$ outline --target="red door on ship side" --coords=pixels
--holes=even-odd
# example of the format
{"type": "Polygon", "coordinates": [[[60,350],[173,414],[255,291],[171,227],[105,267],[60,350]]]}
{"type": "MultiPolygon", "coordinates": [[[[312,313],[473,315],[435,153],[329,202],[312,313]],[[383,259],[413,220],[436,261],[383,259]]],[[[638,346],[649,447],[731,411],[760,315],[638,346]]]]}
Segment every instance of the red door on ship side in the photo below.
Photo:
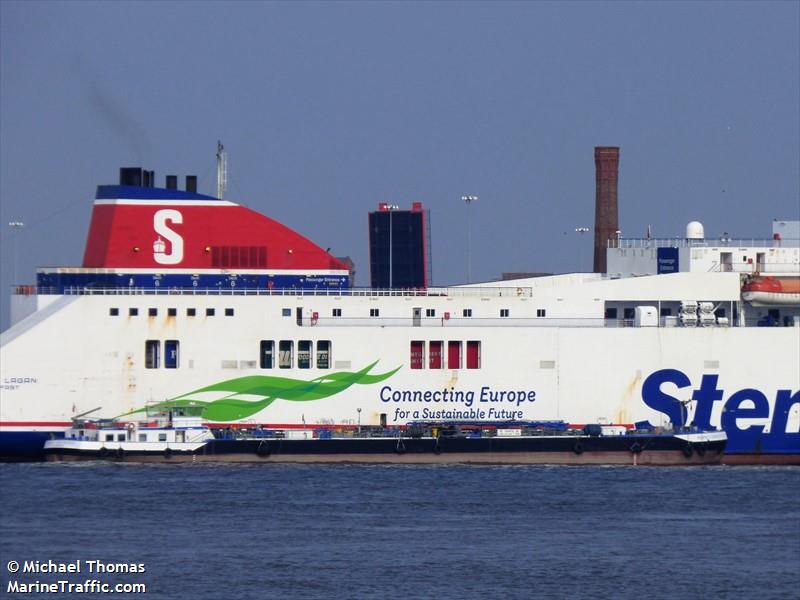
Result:
{"type": "Polygon", "coordinates": [[[411,369],[423,369],[424,342],[420,341],[411,341],[410,348],[410,363],[411,369]]]}
{"type": "Polygon", "coordinates": [[[461,368],[461,341],[448,341],[448,369],[457,369],[461,368]]]}

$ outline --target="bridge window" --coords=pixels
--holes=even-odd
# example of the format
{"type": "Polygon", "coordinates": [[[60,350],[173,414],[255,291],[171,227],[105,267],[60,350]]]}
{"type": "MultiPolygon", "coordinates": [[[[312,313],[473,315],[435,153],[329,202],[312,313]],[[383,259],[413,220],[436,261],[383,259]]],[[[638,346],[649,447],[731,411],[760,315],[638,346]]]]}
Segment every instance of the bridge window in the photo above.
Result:
{"type": "Polygon", "coordinates": [[[279,351],[278,362],[279,368],[284,369],[292,368],[293,360],[293,341],[289,340],[281,340],[279,343],[279,351]]]}
{"type": "Polygon", "coordinates": [[[145,367],[149,369],[155,369],[159,368],[160,358],[160,344],[159,340],[146,340],[145,347],[145,367]]]}
{"type": "Polygon", "coordinates": [[[303,369],[307,369],[311,368],[311,364],[312,342],[309,340],[300,340],[298,343],[298,368],[303,369]]]}
{"type": "Polygon", "coordinates": [[[272,369],[274,366],[274,341],[270,340],[261,340],[260,345],[260,368],[265,369],[272,369]]]}
{"type": "Polygon", "coordinates": [[[328,340],[319,340],[317,343],[317,355],[316,357],[318,369],[326,369],[330,368],[330,362],[331,342],[328,340]]]}

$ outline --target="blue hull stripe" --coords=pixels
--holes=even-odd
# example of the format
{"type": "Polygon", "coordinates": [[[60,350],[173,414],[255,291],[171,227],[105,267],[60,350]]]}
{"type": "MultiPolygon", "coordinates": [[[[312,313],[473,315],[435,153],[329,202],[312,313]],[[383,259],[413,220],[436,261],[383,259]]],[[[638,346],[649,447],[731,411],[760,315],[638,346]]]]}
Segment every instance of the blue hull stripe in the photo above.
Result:
{"type": "Polygon", "coordinates": [[[63,430],[51,432],[43,431],[6,431],[0,432],[0,459],[35,459],[44,457],[43,448],[45,441],[52,437],[63,437],[63,430]]]}
{"type": "Polygon", "coordinates": [[[349,288],[350,284],[349,277],[345,275],[309,275],[227,274],[149,274],[101,273],[73,273],[39,272],[37,276],[37,285],[40,291],[50,293],[61,294],[70,288],[94,288],[107,289],[144,288],[149,290],[157,288],[172,289],[206,289],[238,291],[257,289],[264,290],[302,289],[307,290],[332,288],[336,289],[349,288]]]}

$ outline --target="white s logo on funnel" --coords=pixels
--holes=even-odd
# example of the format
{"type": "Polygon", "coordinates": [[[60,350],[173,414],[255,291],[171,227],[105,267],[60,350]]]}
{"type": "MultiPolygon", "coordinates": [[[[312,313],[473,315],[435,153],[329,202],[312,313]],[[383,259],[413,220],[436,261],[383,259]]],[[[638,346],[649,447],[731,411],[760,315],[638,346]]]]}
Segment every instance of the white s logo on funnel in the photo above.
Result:
{"type": "Polygon", "coordinates": [[[182,215],[179,211],[170,209],[164,209],[156,212],[154,216],[154,230],[159,236],[153,245],[153,256],[155,261],[160,264],[167,265],[172,265],[179,264],[183,259],[183,238],[176,232],[168,227],[167,223],[181,224],[183,221],[182,215]],[[165,252],[166,246],[164,239],[170,243],[171,246],[169,254],[165,252]]]}

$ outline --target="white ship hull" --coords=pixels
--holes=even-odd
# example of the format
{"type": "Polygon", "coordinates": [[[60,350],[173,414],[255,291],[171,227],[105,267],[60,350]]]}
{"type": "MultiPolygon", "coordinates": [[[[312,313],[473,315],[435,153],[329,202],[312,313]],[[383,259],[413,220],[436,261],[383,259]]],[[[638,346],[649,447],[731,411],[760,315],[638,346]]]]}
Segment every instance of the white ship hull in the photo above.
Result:
{"type": "MultiPolygon", "coordinates": [[[[3,431],[66,429],[73,416],[100,407],[98,414],[112,418],[161,402],[213,402],[229,398],[240,408],[225,406],[209,415],[209,420],[219,425],[256,424],[272,427],[399,425],[421,420],[563,420],[575,424],[600,422],[630,425],[643,420],[655,425],[667,424],[679,400],[687,423],[694,422],[698,401],[691,398],[708,377],[715,378],[719,398],[700,407],[710,425],[727,429],[731,453],[764,450],[799,451],[800,411],[800,328],[716,327],[610,327],[601,319],[536,319],[536,294],[463,293],[458,287],[448,296],[296,295],[64,295],[2,335],[3,431]],[[364,372],[368,379],[323,396],[277,393],[271,401],[258,387],[264,383],[313,388],[346,373],[364,372]],[[145,350],[148,340],[180,340],[176,368],[147,368],[145,350]],[[263,339],[275,343],[273,368],[261,368],[260,350],[263,339]],[[431,368],[430,343],[443,342],[441,368],[431,368]],[[448,342],[461,342],[460,365],[449,365],[448,342]],[[467,368],[467,342],[479,342],[478,363],[467,368]],[[283,357],[292,368],[280,368],[280,342],[291,342],[293,357],[283,357]],[[299,368],[299,348],[310,340],[309,368],[299,368]],[[317,367],[319,342],[329,349],[328,368],[317,367]],[[410,354],[415,342],[424,354],[416,363],[410,354]],[[437,316],[413,319],[414,307],[437,316]],[[371,306],[388,316],[369,317],[371,306]],[[503,309],[510,310],[508,318],[492,317],[503,309]],[[471,318],[458,317],[465,309],[474,311],[471,318]],[[266,399],[262,410],[249,410],[266,399]],[[138,309],[138,316],[128,316],[131,307],[138,309]],[[735,415],[726,421],[722,413],[735,415]]],[[[614,286],[609,280],[583,286],[614,286]]]]}

